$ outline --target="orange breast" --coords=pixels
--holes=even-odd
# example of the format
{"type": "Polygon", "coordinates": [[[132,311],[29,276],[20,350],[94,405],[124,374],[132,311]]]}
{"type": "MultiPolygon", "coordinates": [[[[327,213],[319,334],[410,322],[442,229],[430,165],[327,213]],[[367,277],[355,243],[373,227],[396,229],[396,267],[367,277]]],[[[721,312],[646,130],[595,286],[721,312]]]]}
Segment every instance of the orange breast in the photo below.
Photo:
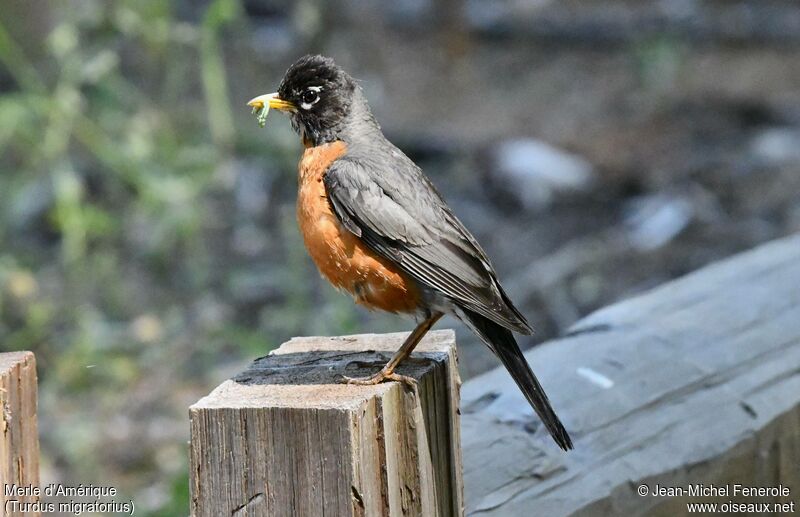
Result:
{"type": "Polygon", "coordinates": [[[341,225],[329,205],[323,180],[324,174],[332,162],[346,153],[346,144],[340,141],[306,149],[299,164],[299,187],[297,205],[297,214],[300,230],[310,255],[323,276],[335,286],[352,294],[356,302],[370,309],[379,309],[391,312],[414,312],[418,307],[420,295],[414,281],[401,272],[394,264],[374,253],[354,235],[341,225]]]}

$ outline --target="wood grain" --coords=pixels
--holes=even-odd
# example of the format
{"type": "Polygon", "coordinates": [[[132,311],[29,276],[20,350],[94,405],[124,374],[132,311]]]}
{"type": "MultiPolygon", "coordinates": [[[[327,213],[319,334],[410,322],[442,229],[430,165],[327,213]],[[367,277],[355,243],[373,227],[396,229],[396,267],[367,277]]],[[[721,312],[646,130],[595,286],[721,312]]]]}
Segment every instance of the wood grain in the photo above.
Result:
{"type": "Polygon", "coordinates": [[[39,499],[34,496],[5,496],[5,486],[15,484],[19,487],[39,487],[39,448],[37,422],[37,378],[35,358],[32,352],[0,353],[0,496],[1,508],[6,508],[7,499],[14,499],[22,503],[33,503],[39,499]]]}
{"type": "Polygon", "coordinates": [[[430,332],[407,362],[401,365],[398,372],[418,379],[416,390],[394,382],[373,386],[351,386],[338,383],[340,375],[359,376],[378,370],[407,334],[365,335],[331,338],[295,338],[270,355],[255,361],[248,369],[225,383],[190,408],[191,434],[191,508],[193,516],[346,516],[461,515],[463,506],[458,407],[458,379],[453,331],[430,332]]]}
{"type": "Polygon", "coordinates": [[[526,354],[576,443],[574,453],[561,453],[551,442],[504,370],[495,370],[466,382],[461,393],[467,515],[498,516],[562,515],[685,515],[687,502],[715,502],[714,498],[642,497],[635,493],[639,484],[686,487],[695,483],[792,487],[790,498],[749,499],[723,497],[716,502],[800,502],[800,236],[788,237],[712,265],[632,299],[604,308],[576,324],[567,337],[540,346],[526,354]]]}

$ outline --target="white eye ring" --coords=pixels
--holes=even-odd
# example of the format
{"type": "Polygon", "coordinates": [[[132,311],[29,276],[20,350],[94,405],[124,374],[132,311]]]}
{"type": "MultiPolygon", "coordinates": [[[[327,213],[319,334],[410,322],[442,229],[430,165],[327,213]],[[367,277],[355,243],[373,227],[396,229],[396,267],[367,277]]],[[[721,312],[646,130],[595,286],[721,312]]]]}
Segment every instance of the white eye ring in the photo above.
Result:
{"type": "Polygon", "coordinates": [[[301,95],[303,99],[308,98],[310,100],[301,102],[300,107],[305,110],[308,110],[321,99],[318,93],[322,91],[322,87],[318,86],[312,86],[307,88],[305,92],[301,95]],[[313,95],[308,95],[311,93],[313,95]]]}

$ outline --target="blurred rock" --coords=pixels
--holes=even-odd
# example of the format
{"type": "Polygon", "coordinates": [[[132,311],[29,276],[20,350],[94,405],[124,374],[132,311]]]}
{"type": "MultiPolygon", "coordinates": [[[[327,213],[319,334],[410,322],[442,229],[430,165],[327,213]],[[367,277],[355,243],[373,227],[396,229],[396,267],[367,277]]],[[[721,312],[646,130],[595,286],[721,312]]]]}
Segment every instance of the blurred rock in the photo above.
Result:
{"type": "Polygon", "coordinates": [[[800,129],[788,127],[775,127],[763,130],[754,137],[751,143],[751,150],[754,156],[770,165],[780,165],[795,162],[800,162],[800,129]]]}
{"type": "Polygon", "coordinates": [[[558,195],[566,193],[584,191],[591,185],[594,179],[593,167],[587,160],[535,139],[516,139],[503,142],[490,152],[487,174],[487,183],[491,191],[492,196],[506,204],[510,202],[517,207],[529,210],[541,210],[548,207],[558,195]]]}
{"type": "Polygon", "coordinates": [[[669,242],[683,231],[694,217],[694,210],[690,201],[684,197],[667,194],[657,194],[638,198],[630,202],[626,208],[625,224],[632,244],[637,248],[644,251],[654,250],[663,246],[669,242]]]}

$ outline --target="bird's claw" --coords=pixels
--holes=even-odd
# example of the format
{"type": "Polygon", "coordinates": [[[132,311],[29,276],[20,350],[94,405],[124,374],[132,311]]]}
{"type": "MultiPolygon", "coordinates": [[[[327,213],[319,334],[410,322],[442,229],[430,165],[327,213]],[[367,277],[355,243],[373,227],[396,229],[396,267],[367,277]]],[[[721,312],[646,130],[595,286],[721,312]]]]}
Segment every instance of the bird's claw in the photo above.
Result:
{"type": "Polygon", "coordinates": [[[394,381],[403,383],[412,388],[417,387],[417,380],[411,377],[402,375],[392,372],[387,372],[382,370],[373,375],[365,377],[353,377],[343,376],[343,383],[355,385],[374,385],[389,381],[394,381]]]}

